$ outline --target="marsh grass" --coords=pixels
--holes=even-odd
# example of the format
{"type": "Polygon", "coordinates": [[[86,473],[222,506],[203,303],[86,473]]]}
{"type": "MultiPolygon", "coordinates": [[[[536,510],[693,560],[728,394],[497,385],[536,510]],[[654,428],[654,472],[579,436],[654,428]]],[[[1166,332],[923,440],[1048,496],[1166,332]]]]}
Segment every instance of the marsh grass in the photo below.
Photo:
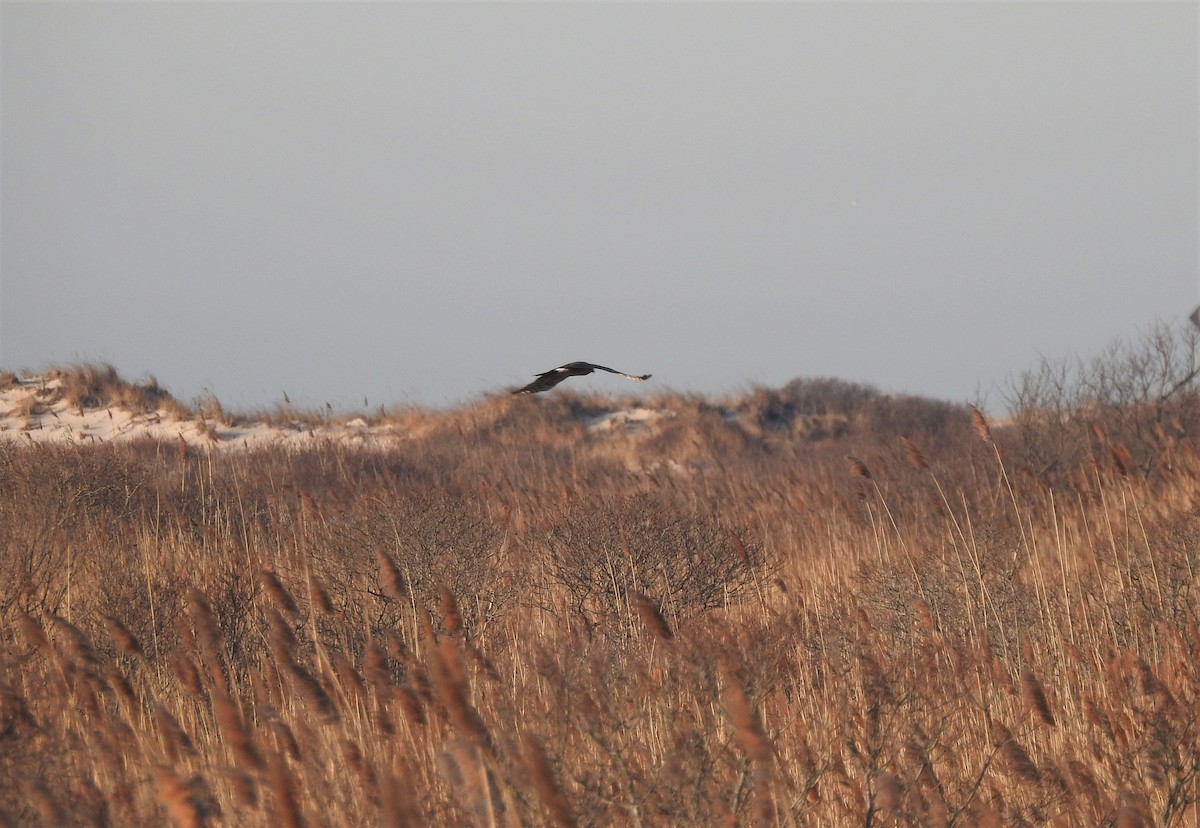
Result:
{"type": "Polygon", "coordinates": [[[127,381],[121,377],[113,366],[108,364],[97,365],[87,363],[55,368],[48,375],[59,380],[58,397],[66,401],[71,408],[81,413],[87,410],[110,407],[121,407],[137,413],[150,413],[164,411],[181,418],[188,415],[188,408],[178,401],[151,376],[141,383],[127,381]]]}
{"type": "Polygon", "coordinates": [[[448,413],[403,412],[411,437],[399,448],[369,450],[335,443],[225,453],[146,443],[85,447],[0,447],[0,821],[11,824],[332,825],[1196,825],[1200,774],[1197,565],[1200,458],[1192,431],[1164,430],[1158,448],[1171,462],[1108,461],[1044,475],[1020,452],[1029,434],[963,409],[826,381],[714,403],[679,395],[641,403],[672,412],[644,431],[598,433],[585,425],[605,401],[566,394],[531,399],[493,398],[448,413]],[[838,418],[818,435],[812,417],[838,418]]]}

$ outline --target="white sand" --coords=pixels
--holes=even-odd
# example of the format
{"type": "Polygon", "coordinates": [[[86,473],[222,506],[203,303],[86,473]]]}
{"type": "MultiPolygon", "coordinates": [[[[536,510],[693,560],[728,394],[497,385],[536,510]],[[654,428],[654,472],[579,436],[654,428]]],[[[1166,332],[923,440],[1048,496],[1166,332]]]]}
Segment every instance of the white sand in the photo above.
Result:
{"type": "Polygon", "coordinates": [[[273,425],[265,421],[231,424],[202,420],[198,415],[184,421],[164,409],[151,413],[134,412],[122,407],[79,410],[63,400],[51,403],[60,382],[57,378],[28,377],[0,390],[0,440],[34,443],[58,443],[93,444],[146,438],[174,442],[182,438],[188,445],[207,448],[242,448],[276,444],[300,445],[331,441],[371,445],[397,441],[399,437],[391,425],[371,427],[360,416],[346,423],[328,422],[311,427],[298,422],[282,425],[273,425]]]}

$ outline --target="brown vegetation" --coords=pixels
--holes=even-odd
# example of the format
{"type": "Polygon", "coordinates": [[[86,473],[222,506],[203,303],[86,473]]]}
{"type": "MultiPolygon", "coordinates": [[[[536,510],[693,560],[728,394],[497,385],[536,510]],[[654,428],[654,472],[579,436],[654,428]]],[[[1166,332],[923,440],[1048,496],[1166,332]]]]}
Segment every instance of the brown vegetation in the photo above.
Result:
{"type": "Polygon", "coordinates": [[[186,416],[186,407],[174,399],[168,391],[160,386],[154,377],[149,377],[144,383],[132,383],[123,379],[112,365],[83,364],[55,369],[46,375],[47,379],[58,379],[62,381],[49,402],[64,399],[71,407],[80,411],[108,407],[121,407],[137,413],[152,413],[163,409],[177,416],[186,416]]]}
{"type": "Polygon", "coordinates": [[[562,393],[542,398],[495,398],[443,414],[421,414],[418,435],[395,449],[362,450],[334,443],[302,450],[176,451],[174,444],[0,447],[0,824],[321,825],[1195,825],[1200,818],[1200,614],[1196,598],[1200,479],[1194,388],[1158,401],[1166,428],[1144,429],[1119,465],[1115,449],[1136,420],[1126,408],[1071,411],[1083,455],[1064,454],[1052,473],[1029,451],[1036,417],[1002,425],[969,408],[812,380],[722,404],[680,395],[646,403],[675,413],[642,432],[598,433],[582,424],[604,401],[562,393]]]}

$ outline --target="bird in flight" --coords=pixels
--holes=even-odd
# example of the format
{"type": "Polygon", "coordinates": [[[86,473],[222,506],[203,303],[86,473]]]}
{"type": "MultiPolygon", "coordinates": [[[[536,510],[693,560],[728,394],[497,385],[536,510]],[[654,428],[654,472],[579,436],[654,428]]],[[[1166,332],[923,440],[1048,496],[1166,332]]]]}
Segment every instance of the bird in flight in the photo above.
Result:
{"type": "Polygon", "coordinates": [[[514,394],[533,394],[548,390],[570,377],[587,375],[599,370],[619,375],[631,380],[644,381],[650,378],[652,374],[638,375],[632,375],[603,366],[581,361],[575,361],[536,375],[536,379],[524,387],[512,392],[514,394]]]}

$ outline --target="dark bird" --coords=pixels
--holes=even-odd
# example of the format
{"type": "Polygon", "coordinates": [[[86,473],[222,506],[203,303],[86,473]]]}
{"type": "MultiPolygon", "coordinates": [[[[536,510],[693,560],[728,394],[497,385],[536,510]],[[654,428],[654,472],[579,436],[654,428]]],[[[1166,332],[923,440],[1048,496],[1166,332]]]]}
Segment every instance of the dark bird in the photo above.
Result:
{"type": "Polygon", "coordinates": [[[603,366],[581,361],[576,361],[537,375],[537,379],[522,388],[512,392],[514,394],[533,394],[548,390],[570,377],[587,375],[599,370],[619,375],[635,381],[644,381],[650,378],[652,374],[638,375],[632,375],[603,366]]]}

